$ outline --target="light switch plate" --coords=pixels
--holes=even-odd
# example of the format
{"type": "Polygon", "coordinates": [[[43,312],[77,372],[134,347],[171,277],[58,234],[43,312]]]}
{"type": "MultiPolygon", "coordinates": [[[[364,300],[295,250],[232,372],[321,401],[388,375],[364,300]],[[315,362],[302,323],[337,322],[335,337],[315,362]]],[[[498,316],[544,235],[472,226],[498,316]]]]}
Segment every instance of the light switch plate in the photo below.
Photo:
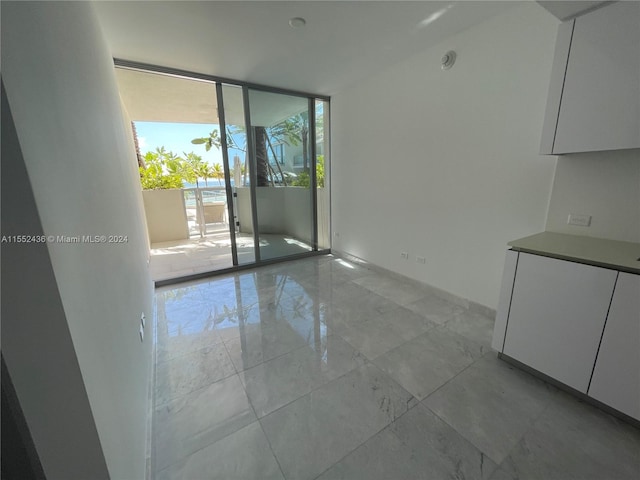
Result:
{"type": "Polygon", "coordinates": [[[569,214],[567,222],[570,225],[589,227],[591,223],[591,215],[575,214],[569,214]]]}

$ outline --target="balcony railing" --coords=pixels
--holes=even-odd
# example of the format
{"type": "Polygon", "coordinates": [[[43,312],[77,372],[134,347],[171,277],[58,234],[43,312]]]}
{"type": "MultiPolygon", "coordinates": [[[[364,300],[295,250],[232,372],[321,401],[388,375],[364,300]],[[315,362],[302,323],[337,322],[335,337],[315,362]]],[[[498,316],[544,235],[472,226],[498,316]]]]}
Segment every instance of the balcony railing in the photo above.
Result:
{"type": "Polygon", "coordinates": [[[185,200],[185,205],[190,237],[197,236],[203,237],[208,234],[228,231],[229,225],[226,191],[224,186],[212,187],[184,188],[183,193],[185,200]]]}

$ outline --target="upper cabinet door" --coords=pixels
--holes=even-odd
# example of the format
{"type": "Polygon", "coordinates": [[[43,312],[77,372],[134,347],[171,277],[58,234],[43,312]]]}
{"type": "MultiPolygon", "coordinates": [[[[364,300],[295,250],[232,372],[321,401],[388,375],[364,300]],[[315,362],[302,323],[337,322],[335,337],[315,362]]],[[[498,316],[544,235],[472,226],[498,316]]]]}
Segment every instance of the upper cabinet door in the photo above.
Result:
{"type": "Polygon", "coordinates": [[[640,148],[640,2],[618,2],[582,16],[561,26],[558,37],[544,129],[541,153],[550,154],[640,148]]]}

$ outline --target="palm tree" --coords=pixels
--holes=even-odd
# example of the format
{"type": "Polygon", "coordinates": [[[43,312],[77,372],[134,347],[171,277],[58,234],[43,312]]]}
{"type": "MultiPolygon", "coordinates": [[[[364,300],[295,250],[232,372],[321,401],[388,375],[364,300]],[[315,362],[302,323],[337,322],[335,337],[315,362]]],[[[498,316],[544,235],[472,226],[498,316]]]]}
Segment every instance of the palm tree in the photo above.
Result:
{"type": "Polygon", "coordinates": [[[182,160],[179,156],[172,151],[166,151],[164,146],[156,147],[155,153],[158,157],[162,159],[168,164],[182,160]]]}
{"type": "MultiPolygon", "coordinates": [[[[267,147],[270,134],[266,127],[262,126],[254,126],[252,129],[254,133],[255,142],[256,162],[257,179],[256,186],[269,186],[269,175],[270,167],[268,162],[267,147]]],[[[227,128],[227,140],[230,148],[234,148],[246,152],[246,148],[241,148],[235,141],[234,135],[240,133],[245,133],[243,126],[237,126],[232,130],[227,128]]]]}
{"type": "MultiPolygon", "coordinates": [[[[256,126],[252,128],[255,140],[256,165],[257,177],[257,186],[269,186],[269,175],[273,170],[269,164],[267,151],[268,147],[273,151],[272,140],[277,142],[295,146],[302,144],[303,156],[303,171],[309,173],[308,142],[309,133],[308,122],[308,112],[304,111],[290,117],[284,121],[270,127],[256,126]]],[[[206,137],[192,139],[191,144],[204,144],[208,152],[212,147],[221,148],[221,141],[218,130],[214,130],[206,137]]],[[[237,149],[246,153],[246,149],[238,145],[234,135],[245,132],[243,126],[234,126],[233,128],[227,127],[226,133],[228,148],[237,149]]],[[[280,165],[276,162],[281,178],[286,186],[286,181],[280,165]]]]}
{"type": "Polygon", "coordinates": [[[309,132],[308,123],[308,112],[304,111],[288,118],[282,122],[272,127],[270,132],[272,137],[280,138],[284,143],[296,146],[302,143],[303,165],[303,171],[309,173],[308,156],[308,136],[309,132]]]}
{"type": "Polygon", "coordinates": [[[211,177],[213,178],[217,178],[219,182],[220,185],[222,185],[221,179],[224,178],[224,170],[221,164],[216,162],[213,166],[209,166],[209,172],[211,177]]]}
{"type": "Polygon", "coordinates": [[[254,127],[255,137],[255,144],[257,181],[256,185],[259,187],[264,186],[269,186],[269,169],[267,151],[267,131],[265,127],[261,126],[254,127]]]}
{"type": "Polygon", "coordinates": [[[196,187],[199,188],[199,184],[198,179],[204,177],[206,178],[206,173],[207,164],[203,160],[201,156],[197,155],[193,152],[188,152],[190,153],[183,152],[185,156],[184,161],[186,169],[189,170],[188,174],[190,179],[195,179],[196,187]]]}
{"type": "Polygon", "coordinates": [[[163,167],[163,171],[166,167],[166,172],[171,176],[185,180],[190,183],[194,181],[195,174],[189,163],[172,151],[167,152],[163,146],[161,147],[157,147],[154,155],[156,155],[163,167]]]}

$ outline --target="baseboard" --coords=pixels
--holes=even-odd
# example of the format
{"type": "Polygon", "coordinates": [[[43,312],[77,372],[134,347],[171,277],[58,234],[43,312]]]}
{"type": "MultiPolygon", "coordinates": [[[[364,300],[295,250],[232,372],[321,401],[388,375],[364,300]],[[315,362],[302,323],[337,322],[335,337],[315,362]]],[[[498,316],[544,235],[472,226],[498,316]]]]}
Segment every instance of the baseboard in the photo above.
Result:
{"type": "Polygon", "coordinates": [[[145,453],[145,480],[153,480],[155,468],[154,461],[155,456],[153,442],[153,417],[155,409],[154,393],[155,391],[155,382],[156,348],[157,342],[155,337],[156,331],[156,326],[155,299],[154,301],[153,316],[152,321],[148,324],[151,328],[151,336],[149,337],[154,339],[151,351],[151,362],[149,370],[148,395],[147,405],[148,405],[146,424],[147,435],[145,453]]]}
{"type": "Polygon", "coordinates": [[[452,293],[418,280],[414,279],[377,265],[344,251],[332,249],[331,254],[337,256],[363,267],[379,273],[385,274],[404,282],[413,284],[425,290],[431,294],[462,307],[473,313],[477,313],[492,319],[496,317],[496,310],[471,300],[464,298],[452,293]]]}
{"type": "Polygon", "coordinates": [[[501,352],[497,352],[498,358],[518,368],[569,394],[583,402],[591,405],[639,429],[640,429],[640,420],[636,419],[605,404],[537,370],[501,352]]]}

